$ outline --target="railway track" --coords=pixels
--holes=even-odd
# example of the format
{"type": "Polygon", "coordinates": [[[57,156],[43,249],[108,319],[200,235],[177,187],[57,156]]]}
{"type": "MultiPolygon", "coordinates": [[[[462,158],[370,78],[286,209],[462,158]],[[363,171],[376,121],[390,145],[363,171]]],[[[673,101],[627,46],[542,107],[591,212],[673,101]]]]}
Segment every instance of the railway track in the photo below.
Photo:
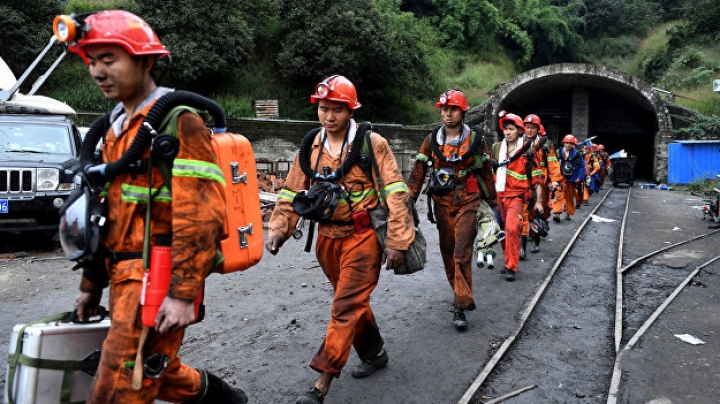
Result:
{"type": "Polygon", "coordinates": [[[497,349],[460,400],[458,404],[520,403],[540,403],[571,402],[615,404],[623,401],[623,360],[671,302],[703,268],[716,262],[720,257],[698,256],[688,260],[684,268],[669,268],[654,261],[663,254],[716,235],[719,231],[711,231],[673,243],[662,242],[660,237],[654,240],[646,240],[644,251],[649,247],[653,250],[632,259],[624,251],[628,243],[628,216],[631,209],[632,188],[613,188],[606,193],[577,229],[534,294],[524,306],[516,328],[497,349]]]}

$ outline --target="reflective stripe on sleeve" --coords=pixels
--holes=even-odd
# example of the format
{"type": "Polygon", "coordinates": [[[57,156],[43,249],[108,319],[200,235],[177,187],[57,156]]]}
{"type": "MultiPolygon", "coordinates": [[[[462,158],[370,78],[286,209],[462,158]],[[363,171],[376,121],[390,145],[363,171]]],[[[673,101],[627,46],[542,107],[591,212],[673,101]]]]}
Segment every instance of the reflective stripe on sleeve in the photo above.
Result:
{"type": "Polygon", "coordinates": [[[205,179],[219,182],[225,185],[225,180],[222,171],[217,164],[199,160],[175,159],[172,170],[172,175],[175,176],[205,179]]]}

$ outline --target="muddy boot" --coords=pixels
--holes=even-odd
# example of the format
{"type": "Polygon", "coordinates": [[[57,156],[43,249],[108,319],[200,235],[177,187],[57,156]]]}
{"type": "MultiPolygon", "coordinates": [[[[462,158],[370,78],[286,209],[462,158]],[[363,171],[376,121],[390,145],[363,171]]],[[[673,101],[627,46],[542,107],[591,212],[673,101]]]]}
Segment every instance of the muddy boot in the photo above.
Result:
{"type": "Polygon", "coordinates": [[[466,318],[462,309],[457,309],[454,311],[454,315],[453,322],[454,326],[457,330],[462,331],[468,328],[468,322],[466,318]]]}
{"type": "Polygon", "coordinates": [[[558,222],[560,222],[560,213],[554,213],[553,216],[553,221],[558,222]]]}
{"type": "Polygon", "coordinates": [[[530,252],[535,253],[539,252],[540,250],[539,246],[540,242],[540,235],[536,234],[531,238],[531,241],[530,252]]]}
{"type": "Polygon", "coordinates": [[[200,392],[194,398],[187,402],[189,404],[245,404],[249,401],[246,394],[242,389],[234,388],[216,376],[204,370],[199,370],[201,382],[200,392]]]}
{"type": "Polygon", "coordinates": [[[526,252],[527,240],[527,236],[522,236],[520,250],[520,260],[525,260],[526,258],[526,252]]]}

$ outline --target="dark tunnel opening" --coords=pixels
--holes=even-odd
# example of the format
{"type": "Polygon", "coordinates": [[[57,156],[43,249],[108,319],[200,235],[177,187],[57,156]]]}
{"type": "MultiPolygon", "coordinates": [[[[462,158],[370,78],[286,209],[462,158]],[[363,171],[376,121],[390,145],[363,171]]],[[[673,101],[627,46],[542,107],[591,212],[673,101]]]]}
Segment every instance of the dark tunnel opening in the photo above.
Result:
{"type": "MultiPolygon", "coordinates": [[[[588,91],[588,137],[597,136],[592,143],[603,144],[607,152],[611,154],[624,149],[629,156],[637,157],[634,173],[636,179],[649,180],[653,178],[655,139],[658,128],[655,112],[650,105],[639,98],[634,89],[614,83],[598,82],[592,87],[586,87],[588,91]]],[[[533,84],[519,87],[509,96],[504,99],[499,108],[523,117],[532,113],[539,115],[550,139],[556,147],[560,147],[560,141],[564,135],[572,133],[573,103],[573,85],[564,85],[557,77],[552,80],[537,79],[533,84]]]]}

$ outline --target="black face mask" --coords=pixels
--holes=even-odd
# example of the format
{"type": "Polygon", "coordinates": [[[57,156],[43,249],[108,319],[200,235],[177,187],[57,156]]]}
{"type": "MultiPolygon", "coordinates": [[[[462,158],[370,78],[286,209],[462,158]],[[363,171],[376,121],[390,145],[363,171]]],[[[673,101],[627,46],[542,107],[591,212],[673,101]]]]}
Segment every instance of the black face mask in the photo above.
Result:
{"type": "Polygon", "coordinates": [[[449,168],[441,168],[433,172],[428,185],[428,195],[444,196],[454,189],[455,186],[456,176],[453,169],[449,168]]]}
{"type": "Polygon", "coordinates": [[[330,219],[334,212],[340,199],[342,190],[338,184],[327,182],[318,182],[312,186],[309,190],[300,191],[295,197],[291,205],[296,213],[305,218],[316,221],[321,221],[330,219]]]}

